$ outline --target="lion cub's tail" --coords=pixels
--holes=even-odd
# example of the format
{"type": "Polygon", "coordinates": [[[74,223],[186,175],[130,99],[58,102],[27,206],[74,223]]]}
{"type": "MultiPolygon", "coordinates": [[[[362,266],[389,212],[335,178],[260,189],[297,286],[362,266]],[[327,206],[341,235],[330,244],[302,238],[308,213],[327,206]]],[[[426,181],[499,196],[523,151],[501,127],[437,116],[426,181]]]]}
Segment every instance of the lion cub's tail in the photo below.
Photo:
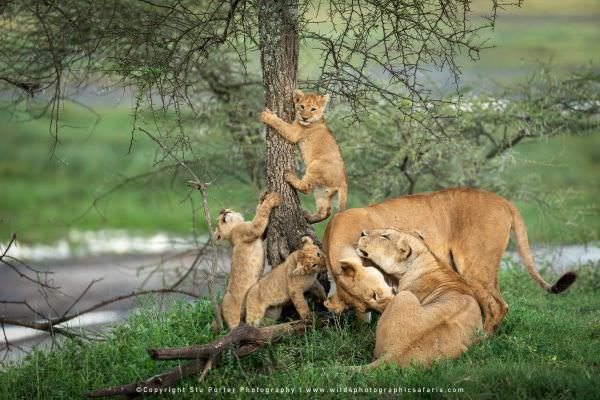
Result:
{"type": "Polygon", "coordinates": [[[347,199],[347,194],[348,188],[347,181],[345,181],[339,186],[338,193],[339,211],[342,211],[346,209],[347,199]]]}
{"type": "Polygon", "coordinates": [[[576,279],[577,275],[573,272],[568,272],[561,276],[557,282],[553,285],[551,285],[545,281],[539,273],[534,260],[529,246],[525,224],[519,211],[512,203],[507,202],[510,208],[512,216],[512,227],[516,241],[517,250],[531,277],[545,290],[550,293],[560,293],[567,289],[576,279]]]}

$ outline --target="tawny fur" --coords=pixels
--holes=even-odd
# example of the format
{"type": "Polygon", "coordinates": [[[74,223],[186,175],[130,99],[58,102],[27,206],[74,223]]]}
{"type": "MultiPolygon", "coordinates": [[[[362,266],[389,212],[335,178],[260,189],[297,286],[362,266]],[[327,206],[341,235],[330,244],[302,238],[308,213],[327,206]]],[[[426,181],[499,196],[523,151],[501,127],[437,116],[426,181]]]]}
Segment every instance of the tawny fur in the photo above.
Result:
{"type": "Polygon", "coordinates": [[[421,238],[411,233],[388,229],[367,231],[360,239],[357,248],[362,255],[384,269],[398,280],[398,293],[384,311],[377,324],[374,356],[376,360],[369,366],[392,362],[402,367],[415,363],[428,366],[435,360],[445,358],[458,358],[477,338],[477,331],[482,329],[482,320],[480,308],[470,288],[458,274],[448,265],[436,258],[421,238]]]}
{"type": "MultiPolygon", "coordinates": [[[[337,281],[355,295],[361,301],[356,301],[354,304],[356,310],[363,313],[370,309],[381,313],[392,299],[393,295],[392,288],[387,284],[383,275],[375,267],[364,267],[358,258],[347,258],[340,261],[341,268],[336,278],[337,281]]],[[[338,313],[346,309],[346,304],[343,300],[336,296],[337,292],[333,296],[328,299],[324,304],[330,311],[338,313]]]]}
{"type": "Polygon", "coordinates": [[[244,300],[249,289],[258,281],[264,270],[264,249],[262,237],[268,223],[271,210],[280,204],[280,199],[278,193],[270,193],[262,196],[256,210],[255,218],[251,221],[245,221],[242,215],[231,210],[222,210],[219,216],[215,236],[216,240],[229,240],[232,246],[231,267],[228,283],[221,306],[222,317],[231,330],[240,324],[244,305],[244,300]]]}
{"type": "Polygon", "coordinates": [[[325,262],[322,252],[309,237],[303,237],[303,248],[290,254],[286,260],[263,277],[249,290],[246,300],[246,322],[251,325],[258,326],[263,318],[267,309],[274,306],[281,306],[291,300],[302,319],[310,318],[310,310],[304,296],[305,292],[310,291],[323,301],[327,298],[324,289],[316,278],[319,272],[326,271],[325,262]]]}
{"type": "Polygon", "coordinates": [[[305,211],[304,215],[308,222],[317,223],[327,218],[331,213],[331,206],[334,195],[338,192],[339,209],[343,211],[346,207],[347,191],[347,180],[344,168],[344,163],[338,146],[334,137],[326,126],[323,114],[329,98],[328,94],[321,96],[314,93],[305,94],[299,90],[295,90],[293,96],[296,112],[296,116],[294,122],[290,124],[284,121],[271,111],[267,109],[260,114],[260,121],[274,128],[282,137],[291,142],[299,144],[306,171],[303,178],[299,179],[293,171],[286,171],[285,180],[298,191],[308,194],[314,190],[317,210],[315,215],[305,211]]]}
{"type": "MultiPolygon", "coordinates": [[[[337,277],[341,270],[340,260],[348,257],[361,260],[354,250],[362,230],[392,228],[403,230],[421,229],[425,233],[428,246],[437,258],[454,267],[472,289],[476,298],[485,314],[484,329],[492,334],[498,327],[509,309],[498,288],[498,272],[500,260],[508,244],[512,228],[517,248],[532,278],[545,290],[556,293],[566,289],[575,278],[575,274],[567,273],[553,287],[544,281],[537,271],[529,246],[524,222],[516,207],[505,199],[492,193],[480,190],[456,188],[430,193],[401,197],[366,207],[346,210],[335,215],[326,228],[323,243],[329,274],[339,283],[337,277]]],[[[359,304],[365,305],[361,298],[342,287],[336,287],[335,302],[355,307],[359,304]]]]}

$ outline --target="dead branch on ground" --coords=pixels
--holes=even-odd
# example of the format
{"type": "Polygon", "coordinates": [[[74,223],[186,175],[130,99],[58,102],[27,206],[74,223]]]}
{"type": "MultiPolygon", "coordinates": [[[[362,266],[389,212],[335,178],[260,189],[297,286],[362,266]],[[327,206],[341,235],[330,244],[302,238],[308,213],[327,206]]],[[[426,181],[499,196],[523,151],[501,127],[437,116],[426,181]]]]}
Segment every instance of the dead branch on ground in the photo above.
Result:
{"type": "Polygon", "coordinates": [[[254,353],[268,343],[272,343],[287,335],[303,335],[308,329],[325,325],[334,317],[330,314],[324,314],[314,322],[310,320],[298,320],[266,327],[258,328],[243,324],[232,330],[226,335],[219,338],[208,344],[196,345],[175,348],[153,349],[148,349],[149,356],[156,360],[180,360],[184,359],[193,361],[168,370],[161,374],[149,378],[141,382],[99,389],[88,392],[85,396],[95,398],[122,395],[157,394],[176,384],[182,379],[193,375],[200,374],[199,382],[203,380],[211,368],[217,366],[225,352],[231,350],[234,356],[241,357],[254,353]]]}

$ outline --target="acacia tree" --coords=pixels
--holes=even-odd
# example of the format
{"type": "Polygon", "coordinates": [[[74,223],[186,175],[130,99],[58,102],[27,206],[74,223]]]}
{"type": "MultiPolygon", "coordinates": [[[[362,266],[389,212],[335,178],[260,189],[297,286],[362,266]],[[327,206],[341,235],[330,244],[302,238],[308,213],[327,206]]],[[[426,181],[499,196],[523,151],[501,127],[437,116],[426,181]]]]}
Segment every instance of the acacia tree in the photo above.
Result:
{"type": "MultiPolygon", "coordinates": [[[[293,117],[292,90],[299,85],[332,93],[338,101],[344,101],[356,112],[367,109],[374,93],[406,119],[423,124],[415,109],[427,108],[438,101],[421,81],[424,72],[433,69],[446,69],[456,85],[461,74],[457,59],[463,54],[475,60],[486,43],[478,34],[480,30],[493,26],[497,8],[507,4],[490,0],[487,18],[472,15],[470,0],[403,0],[351,2],[342,0],[314,1],[291,0],[166,0],[118,1],[68,0],[64,1],[10,0],[1,4],[0,81],[3,89],[12,91],[12,105],[24,106],[34,116],[50,112],[54,121],[50,129],[55,146],[60,140],[59,118],[63,101],[76,101],[77,89],[86,84],[127,86],[135,90],[135,109],[134,134],[144,113],[150,113],[157,139],[162,143],[158,159],[168,158],[163,148],[185,160],[195,155],[189,121],[202,122],[205,111],[224,98],[232,104],[240,101],[243,91],[257,83],[257,70],[261,67],[265,105],[288,121],[293,117]],[[306,52],[317,56],[320,63],[298,79],[298,63],[301,45],[306,52]]],[[[283,172],[294,167],[294,147],[268,128],[266,136],[266,167],[267,189],[281,193],[284,203],[273,214],[267,235],[269,262],[275,266],[299,245],[301,236],[315,233],[302,217],[297,195],[283,180],[283,172]]],[[[426,121],[437,121],[437,115],[429,115],[426,121]]]]}

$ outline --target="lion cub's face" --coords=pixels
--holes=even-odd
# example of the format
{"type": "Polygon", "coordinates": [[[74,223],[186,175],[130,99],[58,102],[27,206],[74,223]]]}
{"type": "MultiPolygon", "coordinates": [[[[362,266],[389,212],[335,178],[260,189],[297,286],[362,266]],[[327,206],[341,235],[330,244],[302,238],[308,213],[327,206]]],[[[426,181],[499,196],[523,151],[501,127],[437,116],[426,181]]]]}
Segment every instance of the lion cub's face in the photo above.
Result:
{"type": "Polygon", "coordinates": [[[219,214],[217,223],[217,227],[215,231],[214,236],[216,240],[223,240],[230,239],[232,229],[239,224],[244,222],[244,218],[241,214],[230,209],[223,209],[219,214]]]}
{"type": "Polygon", "coordinates": [[[404,262],[423,251],[427,251],[422,239],[418,238],[415,233],[403,232],[392,229],[374,229],[376,230],[363,231],[357,245],[357,251],[360,256],[370,260],[377,265],[383,270],[394,275],[402,275],[408,270],[408,263],[404,262]]]}
{"type": "Polygon", "coordinates": [[[392,288],[387,284],[383,275],[380,271],[373,267],[365,267],[356,259],[340,260],[341,266],[341,272],[338,276],[339,282],[350,295],[362,305],[354,304],[359,311],[364,312],[369,309],[382,313],[394,297],[392,288]]]}
{"type": "Polygon", "coordinates": [[[303,126],[308,126],[315,122],[319,121],[323,117],[324,111],[329,99],[329,95],[319,95],[315,93],[308,93],[304,94],[301,90],[296,90],[292,93],[296,111],[296,120],[303,126]]]}
{"type": "Polygon", "coordinates": [[[298,255],[297,263],[292,273],[294,275],[307,275],[316,274],[326,270],[325,261],[323,254],[319,247],[315,245],[311,238],[307,236],[302,238],[303,246],[298,255]]]}

